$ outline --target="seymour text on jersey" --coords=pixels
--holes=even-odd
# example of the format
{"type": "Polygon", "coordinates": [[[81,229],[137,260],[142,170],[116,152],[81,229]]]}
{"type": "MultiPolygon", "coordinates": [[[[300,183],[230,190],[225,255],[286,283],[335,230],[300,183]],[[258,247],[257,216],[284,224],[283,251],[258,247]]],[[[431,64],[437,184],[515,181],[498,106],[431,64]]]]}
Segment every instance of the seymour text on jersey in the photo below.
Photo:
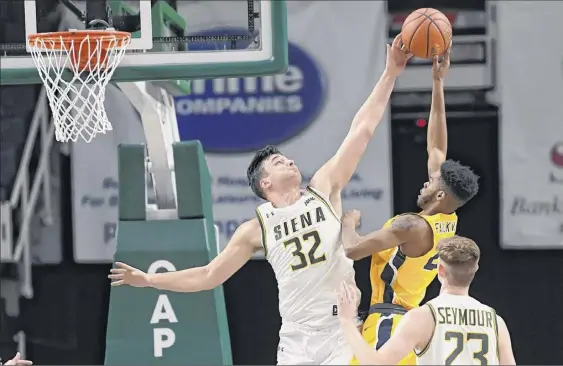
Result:
{"type": "Polygon", "coordinates": [[[468,325],[473,326],[484,326],[492,328],[494,327],[493,317],[494,315],[492,312],[484,310],[466,309],[451,307],[437,307],[438,319],[438,324],[448,324],[464,326],[468,325]]]}

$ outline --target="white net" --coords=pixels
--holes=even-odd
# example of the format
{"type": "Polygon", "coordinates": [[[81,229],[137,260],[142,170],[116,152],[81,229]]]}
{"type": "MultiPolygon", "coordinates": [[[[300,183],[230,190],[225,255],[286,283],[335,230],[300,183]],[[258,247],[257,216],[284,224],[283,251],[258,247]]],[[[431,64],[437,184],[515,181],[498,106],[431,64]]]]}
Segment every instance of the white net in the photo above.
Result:
{"type": "Polygon", "coordinates": [[[29,37],[28,44],[40,76],[46,89],[55,127],[55,138],[62,142],[70,141],[75,142],[80,138],[89,143],[97,134],[112,130],[112,126],[107,116],[104,105],[106,87],[110,80],[116,68],[122,59],[131,40],[130,33],[99,30],[101,31],[77,31],[42,34],[29,37]]]}

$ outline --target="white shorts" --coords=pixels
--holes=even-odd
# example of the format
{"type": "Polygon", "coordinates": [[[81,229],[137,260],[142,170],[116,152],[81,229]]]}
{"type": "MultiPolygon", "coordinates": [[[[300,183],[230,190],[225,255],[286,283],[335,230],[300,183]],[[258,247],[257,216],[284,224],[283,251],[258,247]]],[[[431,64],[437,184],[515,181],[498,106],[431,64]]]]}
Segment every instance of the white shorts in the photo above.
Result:
{"type": "Polygon", "coordinates": [[[316,329],[303,327],[302,325],[284,323],[281,327],[280,332],[280,341],[278,346],[277,359],[277,365],[348,365],[353,357],[353,351],[344,339],[343,333],[339,325],[326,328],[316,329]]]}

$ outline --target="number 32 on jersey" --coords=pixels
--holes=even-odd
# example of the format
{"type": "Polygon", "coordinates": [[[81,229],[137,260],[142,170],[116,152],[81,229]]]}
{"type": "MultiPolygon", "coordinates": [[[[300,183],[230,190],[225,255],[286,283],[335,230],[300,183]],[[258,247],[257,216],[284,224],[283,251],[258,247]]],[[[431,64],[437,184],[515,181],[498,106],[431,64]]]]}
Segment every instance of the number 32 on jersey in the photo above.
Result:
{"type": "Polygon", "coordinates": [[[293,262],[290,266],[293,271],[301,270],[310,266],[316,264],[326,261],[326,253],[318,254],[317,251],[321,243],[321,239],[319,233],[315,230],[292,238],[284,242],[283,244],[286,249],[291,250],[291,253],[295,258],[293,262]]]}

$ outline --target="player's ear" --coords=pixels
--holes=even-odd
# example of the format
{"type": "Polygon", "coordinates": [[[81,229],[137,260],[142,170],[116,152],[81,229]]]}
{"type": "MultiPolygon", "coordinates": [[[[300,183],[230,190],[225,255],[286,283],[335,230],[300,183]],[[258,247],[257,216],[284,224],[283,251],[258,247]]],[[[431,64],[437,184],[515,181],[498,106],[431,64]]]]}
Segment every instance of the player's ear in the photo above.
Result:
{"type": "Polygon", "coordinates": [[[261,179],[259,183],[262,190],[268,189],[271,185],[271,181],[268,176],[265,178],[261,179]]]}
{"type": "Polygon", "coordinates": [[[446,272],[444,265],[440,260],[438,260],[438,264],[437,268],[438,274],[440,277],[445,278],[446,272]]]}
{"type": "Polygon", "coordinates": [[[437,200],[441,200],[445,198],[446,196],[446,195],[445,191],[441,190],[439,191],[438,191],[436,196],[437,200]]]}

